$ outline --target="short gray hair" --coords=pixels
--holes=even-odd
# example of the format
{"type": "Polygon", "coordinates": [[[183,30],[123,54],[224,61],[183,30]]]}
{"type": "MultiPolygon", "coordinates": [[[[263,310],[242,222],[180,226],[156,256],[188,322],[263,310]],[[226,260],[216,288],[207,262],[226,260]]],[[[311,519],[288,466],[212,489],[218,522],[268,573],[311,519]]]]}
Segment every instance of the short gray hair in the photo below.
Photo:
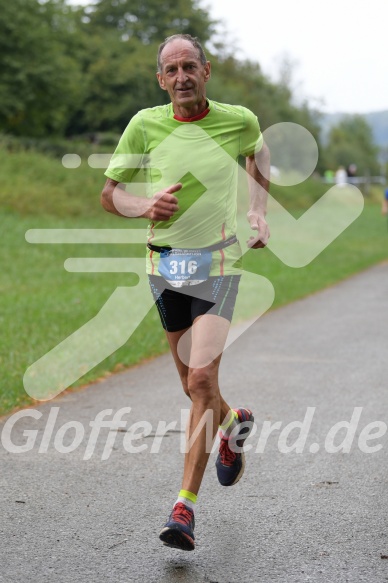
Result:
{"type": "Polygon", "coordinates": [[[166,45],[175,40],[179,39],[188,41],[198,50],[198,54],[200,61],[202,65],[206,65],[207,59],[203,48],[198,38],[194,37],[189,34],[175,34],[168,37],[159,45],[157,57],[157,64],[158,72],[162,74],[162,67],[161,54],[166,45]]]}

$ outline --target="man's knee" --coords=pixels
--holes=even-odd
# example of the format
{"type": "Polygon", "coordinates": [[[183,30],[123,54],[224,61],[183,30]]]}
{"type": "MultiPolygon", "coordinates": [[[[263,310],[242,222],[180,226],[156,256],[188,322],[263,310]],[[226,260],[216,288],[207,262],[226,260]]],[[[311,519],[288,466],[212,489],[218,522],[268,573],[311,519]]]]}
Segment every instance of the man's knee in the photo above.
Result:
{"type": "Polygon", "coordinates": [[[188,377],[188,389],[191,399],[201,399],[210,400],[214,398],[218,390],[217,373],[213,365],[201,368],[190,369],[188,377]]]}
{"type": "Polygon", "coordinates": [[[190,393],[188,383],[188,379],[186,375],[185,377],[181,377],[181,381],[183,389],[185,394],[190,398],[190,393]]]}

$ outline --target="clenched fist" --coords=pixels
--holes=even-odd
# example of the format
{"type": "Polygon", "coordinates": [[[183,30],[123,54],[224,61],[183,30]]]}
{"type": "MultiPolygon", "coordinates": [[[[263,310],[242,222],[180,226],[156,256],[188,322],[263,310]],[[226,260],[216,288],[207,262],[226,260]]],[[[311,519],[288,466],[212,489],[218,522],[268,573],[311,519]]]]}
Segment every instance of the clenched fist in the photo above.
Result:
{"type": "Polygon", "coordinates": [[[152,198],[147,201],[147,209],[142,216],[151,220],[152,221],[167,221],[179,210],[178,203],[178,199],[172,194],[182,189],[182,183],[177,183],[166,188],[155,194],[152,198]]]}

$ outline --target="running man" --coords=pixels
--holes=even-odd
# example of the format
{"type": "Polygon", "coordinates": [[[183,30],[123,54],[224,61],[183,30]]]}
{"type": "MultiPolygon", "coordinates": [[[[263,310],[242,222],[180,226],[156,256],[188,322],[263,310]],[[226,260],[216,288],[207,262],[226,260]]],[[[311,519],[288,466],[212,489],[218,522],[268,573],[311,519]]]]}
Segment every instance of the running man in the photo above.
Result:
{"type": "Polygon", "coordinates": [[[245,461],[242,446],[250,432],[254,419],[251,411],[243,407],[232,409],[222,397],[218,382],[220,361],[233,313],[241,272],[240,258],[242,253],[236,234],[238,157],[244,156],[249,177],[250,205],[247,219],[255,232],[247,243],[250,248],[264,248],[268,240],[269,230],[265,219],[269,173],[269,151],[264,143],[257,118],[251,111],[243,107],[224,104],[207,99],[205,87],[210,78],[211,66],[198,39],[188,35],[176,34],[166,39],[159,47],[157,77],[160,87],[169,93],[171,104],[140,110],[131,120],[120,140],[106,173],[107,179],[101,197],[103,207],[109,212],[126,217],[146,217],[149,221],[146,268],[151,288],[184,391],[192,402],[186,435],[187,442],[181,490],[160,536],[165,545],[184,550],[194,550],[194,508],[212,445],[219,429],[221,440],[216,466],[219,483],[224,486],[235,485],[244,472],[245,461]],[[140,168],[144,168],[150,198],[136,196],[126,191],[124,186],[133,182],[140,168]]]}

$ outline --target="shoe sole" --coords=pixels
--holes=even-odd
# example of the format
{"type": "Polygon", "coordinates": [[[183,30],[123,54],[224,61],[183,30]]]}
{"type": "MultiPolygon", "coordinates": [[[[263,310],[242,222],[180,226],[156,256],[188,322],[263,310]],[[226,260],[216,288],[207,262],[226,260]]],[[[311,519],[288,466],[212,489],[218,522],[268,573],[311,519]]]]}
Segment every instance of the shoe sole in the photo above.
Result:
{"type": "Polygon", "coordinates": [[[166,527],[161,532],[159,536],[164,545],[173,548],[179,549],[185,551],[191,551],[195,549],[195,544],[193,539],[189,536],[178,529],[166,527]]]}
{"type": "Polygon", "coordinates": [[[240,480],[244,473],[245,469],[245,455],[243,451],[241,454],[241,459],[242,465],[239,473],[236,478],[232,483],[227,485],[228,486],[232,486],[234,485],[240,480]]]}

